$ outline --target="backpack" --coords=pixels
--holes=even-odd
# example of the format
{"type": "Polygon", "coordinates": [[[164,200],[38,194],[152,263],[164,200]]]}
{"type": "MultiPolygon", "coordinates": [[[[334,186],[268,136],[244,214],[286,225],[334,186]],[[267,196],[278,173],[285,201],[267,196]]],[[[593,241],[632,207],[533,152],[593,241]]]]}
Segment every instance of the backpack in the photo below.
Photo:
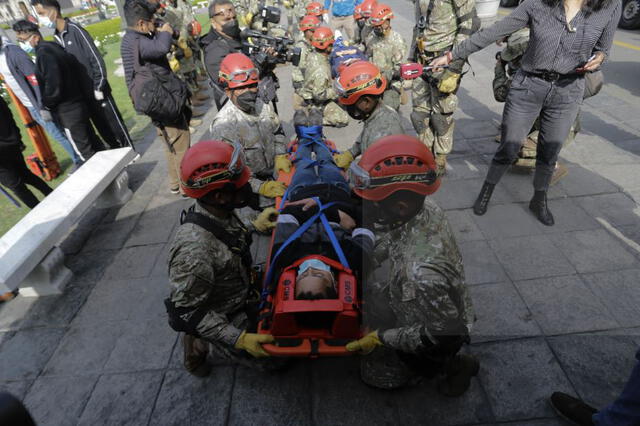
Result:
{"type": "Polygon", "coordinates": [[[172,74],[163,77],[157,73],[149,66],[142,65],[140,61],[139,48],[139,38],[134,48],[134,71],[129,91],[136,112],[146,115],[154,121],[162,123],[173,123],[179,120],[188,101],[190,94],[186,84],[172,74]]]}

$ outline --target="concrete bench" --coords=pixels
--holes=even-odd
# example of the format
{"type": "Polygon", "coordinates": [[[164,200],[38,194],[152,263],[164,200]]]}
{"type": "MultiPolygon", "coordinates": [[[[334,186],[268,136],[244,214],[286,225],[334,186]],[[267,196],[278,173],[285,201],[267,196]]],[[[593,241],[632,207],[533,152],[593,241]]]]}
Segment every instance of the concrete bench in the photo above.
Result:
{"type": "Polygon", "coordinates": [[[64,264],[64,254],[57,246],[82,216],[95,203],[100,209],[124,203],[131,198],[132,193],[128,186],[128,177],[125,168],[137,155],[130,147],[98,152],[25,216],[0,239],[0,293],[18,289],[23,296],[37,296],[61,293],[64,286],[71,278],[72,273],[64,264]]]}

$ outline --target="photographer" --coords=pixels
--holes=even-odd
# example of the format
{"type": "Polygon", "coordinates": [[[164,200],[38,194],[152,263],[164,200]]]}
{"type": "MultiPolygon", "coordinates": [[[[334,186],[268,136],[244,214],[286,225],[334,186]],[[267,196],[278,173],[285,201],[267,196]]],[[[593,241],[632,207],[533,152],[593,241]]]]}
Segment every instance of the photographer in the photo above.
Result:
{"type": "Polygon", "coordinates": [[[191,118],[191,110],[188,103],[189,92],[184,83],[171,71],[166,55],[171,50],[173,29],[165,23],[156,31],[153,19],[155,8],[145,0],[126,0],[124,7],[124,13],[128,28],[122,40],[121,53],[129,93],[136,110],[140,112],[145,105],[140,93],[147,87],[154,87],[156,91],[149,93],[151,98],[160,93],[167,94],[161,99],[151,99],[164,110],[147,113],[155,126],[159,128],[165,140],[166,155],[168,166],[170,192],[177,194],[180,190],[178,175],[180,162],[190,144],[189,122],[191,118]]]}

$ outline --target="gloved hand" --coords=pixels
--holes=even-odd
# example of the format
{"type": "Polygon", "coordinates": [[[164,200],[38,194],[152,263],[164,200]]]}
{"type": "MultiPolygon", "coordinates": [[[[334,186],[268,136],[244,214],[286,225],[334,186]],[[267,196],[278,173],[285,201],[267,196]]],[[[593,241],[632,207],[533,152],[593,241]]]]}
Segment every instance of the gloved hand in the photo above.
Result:
{"type": "Polygon", "coordinates": [[[98,90],[94,90],[94,96],[95,100],[100,101],[104,99],[104,94],[102,91],[98,90]]]}
{"type": "Polygon", "coordinates": [[[275,228],[277,220],[279,214],[278,210],[272,207],[268,207],[263,210],[252,223],[257,231],[262,233],[266,233],[274,228],[275,228]]]}
{"type": "Polygon", "coordinates": [[[382,346],[383,344],[379,338],[377,331],[373,331],[366,335],[360,339],[351,342],[346,345],[346,350],[352,352],[358,352],[364,355],[371,353],[377,346],[382,346]]]}
{"type": "Polygon", "coordinates": [[[47,122],[53,121],[53,118],[50,111],[43,109],[41,111],[40,109],[40,114],[43,120],[47,122]]]}
{"type": "Polygon", "coordinates": [[[175,56],[169,59],[169,64],[171,69],[175,74],[180,68],[180,64],[178,60],[175,57],[175,56]]]}
{"type": "Polygon", "coordinates": [[[241,28],[246,28],[251,26],[253,15],[250,11],[244,15],[240,15],[237,17],[238,23],[241,28]]]}
{"type": "Polygon", "coordinates": [[[447,68],[443,73],[440,79],[438,86],[438,90],[443,93],[451,93],[455,91],[458,85],[460,78],[460,74],[452,71],[447,68]]]}
{"type": "Polygon", "coordinates": [[[276,181],[266,181],[260,186],[259,190],[259,194],[269,198],[273,198],[284,195],[286,189],[286,185],[282,182],[276,181]]]}
{"type": "Polygon", "coordinates": [[[186,38],[180,38],[177,43],[178,45],[182,50],[186,59],[190,58],[194,55],[190,47],[188,46],[186,38]]]}
{"type": "Polygon", "coordinates": [[[266,343],[270,343],[274,342],[274,336],[265,334],[248,333],[244,330],[236,342],[234,347],[237,349],[246,351],[253,356],[257,358],[264,357],[269,357],[270,355],[262,348],[261,344],[266,343]]]}
{"type": "Polygon", "coordinates": [[[275,167],[277,171],[282,171],[287,173],[291,171],[292,163],[289,159],[287,154],[282,154],[280,155],[276,155],[275,158],[275,167]]]}
{"type": "Polygon", "coordinates": [[[343,169],[347,170],[352,162],[353,162],[354,158],[350,151],[345,151],[341,153],[333,155],[334,161],[337,166],[343,169]]]}

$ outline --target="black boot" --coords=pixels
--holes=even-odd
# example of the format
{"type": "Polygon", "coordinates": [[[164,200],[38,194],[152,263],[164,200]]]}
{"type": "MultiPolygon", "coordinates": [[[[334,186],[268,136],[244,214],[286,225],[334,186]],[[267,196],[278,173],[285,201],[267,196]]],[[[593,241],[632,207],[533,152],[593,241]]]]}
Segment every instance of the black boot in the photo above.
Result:
{"type": "Polygon", "coordinates": [[[488,203],[495,187],[495,184],[484,182],[480,192],[473,206],[473,210],[476,215],[484,215],[487,210],[488,203]]]}
{"type": "Polygon", "coordinates": [[[479,369],[479,363],[477,359],[471,355],[459,354],[450,362],[446,369],[446,376],[444,380],[438,384],[437,388],[440,394],[450,397],[456,397],[460,396],[466,392],[470,385],[472,377],[477,376],[479,369]]]}
{"type": "Polygon", "coordinates": [[[584,426],[589,426],[593,425],[592,416],[599,411],[578,399],[561,392],[554,392],[550,398],[550,403],[560,417],[572,424],[584,426]]]}
{"type": "Polygon", "coordinates": [[[553,226],[555,222],[553,216],[548,208],[547,203],[546,191],[535,191],[534,195],[529,204],[529,208],[534,214],[540,222],[547,226],[553,226]]]}

